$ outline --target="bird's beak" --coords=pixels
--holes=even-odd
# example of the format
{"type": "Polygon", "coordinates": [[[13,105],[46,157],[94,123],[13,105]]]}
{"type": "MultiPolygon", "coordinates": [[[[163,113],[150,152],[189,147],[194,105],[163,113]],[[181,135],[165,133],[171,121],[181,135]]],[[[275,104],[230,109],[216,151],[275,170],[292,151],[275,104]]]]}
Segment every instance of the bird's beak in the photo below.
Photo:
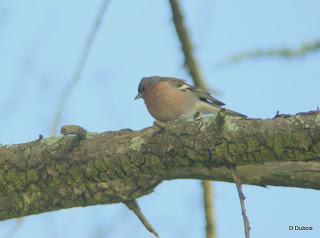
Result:
{"type": "Polygon", "coordinates": [[[142,98],[144,96],[140,93],[138,93],[136,97],[135,96],[134,100],[142,98]]]}

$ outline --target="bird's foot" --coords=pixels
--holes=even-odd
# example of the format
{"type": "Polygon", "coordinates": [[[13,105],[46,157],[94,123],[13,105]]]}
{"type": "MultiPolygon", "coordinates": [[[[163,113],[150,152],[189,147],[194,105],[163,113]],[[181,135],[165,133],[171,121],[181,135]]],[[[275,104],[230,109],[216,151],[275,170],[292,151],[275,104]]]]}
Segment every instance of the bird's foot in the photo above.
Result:
{"type": "Polygon", "coordinates": [[[154,121],[153,124],[155,126],[162,130],[164,130],[167,126],[168,128],[168,124],[166,122],[154,121]]]}

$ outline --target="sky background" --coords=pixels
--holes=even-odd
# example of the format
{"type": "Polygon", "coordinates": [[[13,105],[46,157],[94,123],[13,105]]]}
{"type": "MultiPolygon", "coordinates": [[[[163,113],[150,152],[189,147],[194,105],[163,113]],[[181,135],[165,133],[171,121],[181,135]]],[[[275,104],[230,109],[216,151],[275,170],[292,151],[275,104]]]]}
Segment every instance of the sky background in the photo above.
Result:
{"type": "MultiPolygon", "coordinates": [[[[303,58],[290,60],[278,59],[261,59],[217,67],[216,63],[236,53],[256,49],[287,47],[297,48],[302,43],[312,41],[320,37],[320,1],[316,0],[274,0],[266,1],[246,0],[242,1],[226,0],[184,0],[182,6],[200,65],[209,87],[218,91],[217,97],[226,103],[227,107],[252,117],[272,118],[278,110],[283,113],[294,113],[316,109],[320,104],[320,53],[311,54],[303,58]]],[[[20,143],[35,140],[39,134],[50,137],[50,130],[61,93],[73,75],[86,39],[102,1],[56,0],[0,0],[0,144],[20,143]]],[[[114,0],[109,5],[80,80],[66,103],[59,126],[66,124],[77,124],[93,132],[99,132],[129,128],[137,130],[150,126],[153,122],[142,101],[134,101],[139,81],[143,76],[158,75],[181,77],[191,82],[183,66],[183,57],[172,22],[168,1],[138,0],[134,1],[114,0]]],[[[252,229],[252,237],[320,238],[320,192],[308,189],[244,186],[247,209],[252,229]],[[288,232],[288,225],[314,226],[314,232],[288,232]]],[[[25,218],[11,238],[90,238],[151,237],[135,216],[120,204],[63,210],[25,218]]],[[[162,237],[205,237],[200,182],[191,180],[165,181],[157,187],[153,193],[138,200],[144,213],[162,237]]],[[[214,187],[218,238],[243,237],[243,223],[235,184],[215,182],[214,187]]],[[[16,224],[16,220],[0,222],[0,237],[9,237],[16,224]]]]}

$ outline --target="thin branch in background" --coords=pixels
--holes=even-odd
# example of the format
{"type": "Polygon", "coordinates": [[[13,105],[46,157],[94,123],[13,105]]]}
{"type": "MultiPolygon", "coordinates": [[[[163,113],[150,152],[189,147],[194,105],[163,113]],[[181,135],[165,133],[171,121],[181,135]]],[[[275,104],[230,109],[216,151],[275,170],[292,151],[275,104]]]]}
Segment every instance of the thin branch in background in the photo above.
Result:
{"type": "MultiPolygon", "coordinates": [[[[190,38],[186,27],[184,21],[183,15],[181,9],[177,0],[169,0],[171,8],[173,21],[177,34],[182,46],[182,50],[184,55],[185,61],[185,66],[189,72],[195,85],[196,86],[203,89],[208,90],[207,86],[201,74],[201,72],[196,59],[193,53],[191,38],[190,38]]],[[[213,194],[212,187],[210,181],[202,181],[203,197],[204,209],[206,221],[206,238],[212,238],[216,237],[215,223],[214,219],[213,208],[213,194]]]]}
{"type": "Polygon", "coordinates": [[[277,58],[290,59],[301,58],[309,54],[314,53],[315,53],[320,50],[320,39],[316,39],[316,40],[302,44],[301,46],[296,49],[288,48],[282,48],[274,49],[262,50],[260,49],[254,50],[247,52],[239,53],[232,56],[215,64],[215,66],[227,65],[228,64],[237,63],[248,60],[264,58],[277,58]]]}
{"type": "Polygon", "coordinates": [[[200,88],[207,89],[207,87],[204,80],[202,76],[197,62],[194,56],[192,44],[187,29],[185,25],[184,20],[181,9],[177,0],[169,0],[171,7],[173,22],[175,26],[176,31],[182,46],[182,50],[185,58],[185,66],[189,72],[194,82],[195,86],[199,87],[200,88]]]}
{"type": "Polygon", "coordinates": [[[15,222],[14,226],[6,237],[7,238],[13,238],[22,226],[24,221],[24,219],[23,218],[19,218],[15,220],[15,222]]]}
{"type": "Polygon", "coordinates": [[[95,19],[95,20],[84,46],[81,56],[72,78],[61,93],[58,103],[58,106],[52,123],[51,132],[52,136],[56,133],[57,129],[59,123],[66,103],[72,91],[76,85],[79,81],[90,52],[98,31],[107,8],[112,0],[103,0],[95,19]]]}
{"type": "Polygon", "coordinates": [[[214,210],[212,196],[212,186],[211,182],[206,180],[202,180],[201,184],[202,184],[203,195],[206,223],[206,231],[207,237],[215,237],[214,231],[215,232],[216,230],[215,225],[212,214],[214,214],[214,210]]]}
{"type": "Polygon", "coordinates": [[[206,233],[206,238],[215,238],[216,236],[216,231],[214,211],[213,194],[214,194],[212,185],[214,184],[209,181],[204,180],[204,181],[201,182],[201,184],[203,192],[203,200],[205,217],[206,223],[205,227],[206,233]]]}
{"type": "Polygon", "coordinates": [[[246,197],[244,195],[242,190],[242,186],[241,182],[238,178],[233,169],[232,174],[232,176],[234,181],[236,184],[237,189],[239,197],[242,213],[244,225],[245,232],[245,236],[246,238],[250,238],[250,225],[248,217],[246,213],[246,210],[244,201],[246,197]]]}
{"type": "Polygon", "coordinates": [[[154,230],[152,226],[148,221],[141,211],[141,210],[136,201],[134,200],[130,200],[132,201],[128,201],[124,202],[125,205],[131,210],[132,210],[139,219],[146,229],[150,232],[156,237],[159,237],[158,233],[154,230]]]}

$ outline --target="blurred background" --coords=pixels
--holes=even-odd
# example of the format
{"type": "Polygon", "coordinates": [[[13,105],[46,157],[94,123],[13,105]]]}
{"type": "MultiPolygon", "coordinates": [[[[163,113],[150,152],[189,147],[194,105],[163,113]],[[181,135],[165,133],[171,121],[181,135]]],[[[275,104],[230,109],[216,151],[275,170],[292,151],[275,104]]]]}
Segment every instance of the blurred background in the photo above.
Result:
{"type": "MultiPolygon", "coordinates": [[[[144,76],[159,75],[180,77],[192,82],[183,65],[183,53],[173,24],[169,2],[144,0],[128,1],[121,0],[113,1],[97,0],[85,1],[67,0],[0,0],[0,144],[22,143],[37,139],[40,133],[46,137],[58,134],[60,126],[67,124],[77,124],[93,132],[99,132],[129,128],[137,130],[150,126],[153,122],[142,101],[134,101],[140,79],[144,76]],[[79,78],[71,87],[85,48],[95,26],[97,31],[79,78]],[[100,24],[95,21],[104,3],[106,9],[100,24]],[[61,117],[57,120],[58,109],[61,108],[61,117]],[[64,98],[66,87],[70,89],[64,98]]],[[[255,118],[272,118],[277,112],[293,114],[297,112],[315,110],[320,104],[320,26],[320,2],[316,0],[295,1],[291,0],[276,1],[184,0],[181,5],[194,47],[194,51],[205,79],[211,90],[217,91],[216,97],[225,102],[227,107],[255,118]]],[[[64,210],[27,217],[21,220],[8,220],[0,223],[0,238],[63,238],[89,238],[151,237],[135,216],[124,205],[116,204],[64,210]]],[[[244,186],[248,214],[252,229],[252,237],[320,237],[320,191],[305,189],[244,186]],[[314,226],[314,231],[304,232],[288,232],[288,225],[314,226]]],[[[142,210],[161,237],[205,237],[201,182],[190,180],[163,181],[153,193],[138,200],[142,210]]],[[[215,193],[214,200],[217,238],[244,237],[242,217],[235,185],[216,181],[213,186],[215,193]]]]}

